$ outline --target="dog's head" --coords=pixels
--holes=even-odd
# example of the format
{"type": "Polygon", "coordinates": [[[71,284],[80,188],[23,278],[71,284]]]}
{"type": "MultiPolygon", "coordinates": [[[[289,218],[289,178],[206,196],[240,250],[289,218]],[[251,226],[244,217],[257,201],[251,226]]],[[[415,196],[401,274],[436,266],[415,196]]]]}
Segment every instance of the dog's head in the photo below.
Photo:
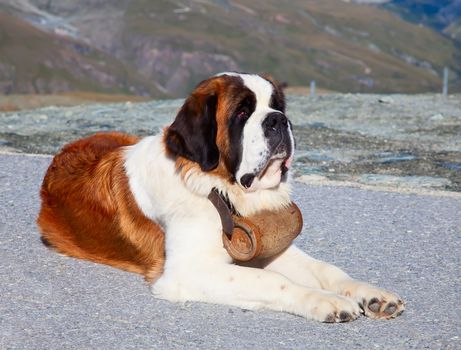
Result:
{"type": "Polygon", "coordinates": [[[223,73],[199,83],[186,100],[171,126],[167,128],[165,135],[165,143],[169,154],[177,159],[185,159],[199,165],[203,172],[220,176],[232,183],[237,183],[244,191],[249,192],[276,187],[287,179],[287,174],[293,157],[294,143],[291,124],[285,114],[285,103],[284,94],[276,83],[270,79],[258,75],[234,73],[223,73]]]}

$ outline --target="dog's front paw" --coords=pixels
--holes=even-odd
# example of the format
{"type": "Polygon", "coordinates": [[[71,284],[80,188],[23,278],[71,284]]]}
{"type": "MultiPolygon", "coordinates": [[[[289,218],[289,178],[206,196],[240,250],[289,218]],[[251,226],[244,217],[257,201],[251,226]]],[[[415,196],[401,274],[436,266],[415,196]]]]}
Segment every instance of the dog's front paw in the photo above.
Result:
{"type": "Polygon", "coordinates": [[[307,310],[305,310],[305,317],[327,323],[348,322],[356,319],[360,314],[360,309],[357,303],[352,299],[331,293],[327,292],[319,292],[310,294],[306,296],[304,305],[307,310]]]}
{"type": "Polygon", "coordinates": [[[340,294],[351,298],[357,301],[365,315],[375,319],[390,319],[399,316],[405,309],[405,305],[402,299],[397,294],[389,292],[380,288],[375,287],[367,283],[355,281],[351,280],[343,283],[340,294]]]}

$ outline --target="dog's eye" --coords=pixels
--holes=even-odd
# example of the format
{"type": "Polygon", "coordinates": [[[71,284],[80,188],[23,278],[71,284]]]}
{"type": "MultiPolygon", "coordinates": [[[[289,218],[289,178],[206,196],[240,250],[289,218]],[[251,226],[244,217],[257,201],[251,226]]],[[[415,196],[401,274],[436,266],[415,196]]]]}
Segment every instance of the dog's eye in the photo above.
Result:
{"type": "Polygon", "coordinates": [[[236,115],[238,119],[246,119],[248,116],[248,111],[247,109],[243,109],[238,112],[237,113],[236,115]]]}

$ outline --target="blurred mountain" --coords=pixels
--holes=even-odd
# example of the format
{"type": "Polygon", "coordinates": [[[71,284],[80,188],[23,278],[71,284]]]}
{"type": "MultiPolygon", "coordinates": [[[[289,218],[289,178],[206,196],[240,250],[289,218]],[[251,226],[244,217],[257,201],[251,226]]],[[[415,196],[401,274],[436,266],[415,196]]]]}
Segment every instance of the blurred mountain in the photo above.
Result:
{"type": "Polygon", "coordinates": [[[166,96],[150,82],[124,63],[103,52],[80,41],[64,36],[42,31],[22,20],[0,12],[0,93],[50,93],[76,90],[115,93],[120,93],[161,97],[166,96]]]}
{"type": "Polygon", "coordinates": [[[444,33],[460,43],[461,45],[461,0],[392,0],[385,3],[383,7],[391,10],[399,14],[404,18],[415,23],[420,23],[431,27],[444,33]]]}
{"type": "MultiPolygon", "coordinates": [[[[139,78],[143,84],[150,84],[150,88],[172,96],[185,96],[199,80],[221,71],[236,70],[267,72],[290,85],[308,85],[310,80],[316,80],[318,85],[325,89],[348,92],[424,92],[440,90],[442,67],[449,66],[452,73],[450,91],[461,91],[461,50],[453,41],[429,28],[410,23],[382,8],[342,0],[294,0],[282,2],[278,0],[256,0],[249,2],[238,0],[121,0],[117,1],[97,0],[0,0],[0,10],[27,21],[42,31],[40,35],[52,35],[53,40],[47,39],[37,46],[53,44],[53,50],[78,44],[99,57],[90,63],[96,72],[112,72],[109,76],[116,80],[117,69],[108,69],[118,64],[125,77],[123,89],[133,90],[132,77],[139,78]],[[106,69],[101,65],[108,61],[106,69]]],[[[3,70],[15,77],[20,70],[15,61],[9,61],[3,70]]],[[[35,65],[43,68],[45,60],[41,58],[27,63],[31,69],[35,65]]],[[[0,81],[7,80],[0,65],[0,81]]],[[[91,55],[78,52],[79,56],[89,60],[91,55]]],[[[12,50],[0,43],[0,50],[12,50]]],[[[57,61],[62,59],[60,55],[51,54],[57,61]]],[[[16,45],[21,47],[21,39],[16,39],[16,45]]],[[[0,56],[0,64],[4,61],[3,52],[0,56]]],[[[143,92],[150,89],[141,84],[143,92]]],[[[25,56],[32,56],[32,50],[25,56]]]]}

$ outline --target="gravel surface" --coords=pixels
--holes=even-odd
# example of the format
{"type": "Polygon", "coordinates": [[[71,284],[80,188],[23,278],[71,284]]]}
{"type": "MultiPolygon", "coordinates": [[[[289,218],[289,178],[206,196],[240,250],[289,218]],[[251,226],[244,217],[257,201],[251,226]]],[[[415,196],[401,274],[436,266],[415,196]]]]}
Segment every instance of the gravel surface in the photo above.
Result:
{"type": "Polygon", "coordinates": [[[460,311],[461,197],[455,193],[451,196],[423,195],[364,190],[357,188],[295,184],[295,200],[303,211],[305,226],[297,244],[315,257],[331,262],[343,268],[355,277],[369,281],[399,293],[407,301],[407,311],[395,320],[377,321],[362,317],[349,324],[323,324],[287,314],[265,311],[251,312],[232,307],[199,303],[174,304],[153,298],[141,277],[108,267],[58,255],[41,245],[35,221],[39,206],[38,190],[50,157],[0,154],[0,342],[1,349],[289,349],[460,349],[461,315],[460,311]]]}
{"type": "MultiPolygon", "coordinates": [[[[297,142],[297,151],[293,169],[296,176],[311,175],[329,180],[352,182],[369,185],[419,189],[423,188],[461,192],[461,95],[444,96],[438,95],[377,95],[355,94],[329,94],[315,97],[293,95],[287,96],[287,114],[294,124],[294,131],[297,142]]],[[[36,110],[5,113],[0,113],[0,151],[54,154],[63,144],[80,137],[100,131],[118,130],[141,135],[153,134],[161,127],[171,122],[183,100],[161,100],[147,103],[134,103],[80,106],[65,108],[50,107],[36,110]]]]}

